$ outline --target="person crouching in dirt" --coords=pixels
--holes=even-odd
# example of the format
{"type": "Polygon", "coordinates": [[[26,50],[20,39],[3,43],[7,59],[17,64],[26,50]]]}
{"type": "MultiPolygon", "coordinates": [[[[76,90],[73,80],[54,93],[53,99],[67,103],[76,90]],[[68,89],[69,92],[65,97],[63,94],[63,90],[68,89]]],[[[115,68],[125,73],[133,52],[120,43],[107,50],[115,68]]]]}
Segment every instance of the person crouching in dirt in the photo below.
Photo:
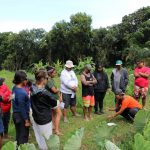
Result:
{"type": "Polygon", "coordinates": [[[133,120],[137,112],[141,109],[142,109],[142,107],[139,103],[139,102],[134,99],[133,97],[126,95],[124,94],[126,93],[121,92],[123,91],[119,89],[119,90],[116,91],[116,101],[117,99],[116,108],[114,109],[108,109],[111,111],[116,111],[116,113],[114,115],[108,116],[108,119],[111,120],[119,115],[123,116],[123,117],[132,122],[133,122],[133,120]]]}

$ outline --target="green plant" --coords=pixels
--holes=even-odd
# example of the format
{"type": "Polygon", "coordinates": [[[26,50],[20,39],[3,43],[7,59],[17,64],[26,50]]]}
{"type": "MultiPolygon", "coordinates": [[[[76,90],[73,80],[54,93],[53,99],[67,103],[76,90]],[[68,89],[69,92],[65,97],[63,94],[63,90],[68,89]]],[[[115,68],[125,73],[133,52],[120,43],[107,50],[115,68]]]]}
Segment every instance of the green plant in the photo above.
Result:
{"type": "Polygon", "coordinates": [[[18,150],[36,150],[36,148],[34,144],[26,143],[27,144],[23,144],[19,146],[18,150]]]}
{"type": "Polygon", "coordinates": [[[78,65],[75,65],[75,69],[74,67],[76,73],[79,74],[82,72],[86,64],[91,64],[94,71],[94,69],[95,63],[94,65],[93,58],[91,57],[85,57],[83,58],[79,58],[78,65]]]}
{"type": "Polygon", "coordinates": [[[63,70],[63,66],[62,62],[58,59],[55,64],[54,62],[53,65],[53,66],[56,70],[58,75],[60,75],[62,70],[63,70]]]}
{"type": "Polygon", "coordinates": [[[2,150],[16,150],[17,146],[16,142],[15,142],[10,141],[6,143],[2,148],[2,150]]]}
{"type": "Polygon", "coordinates": [[[114,126],[108,127],[106,122],[105,121],[103,122],[97,127],[96,132],[94,139],[94,140],[101,149],[105,149],[105,140],[111,139],[110,138],[110,136],[114,131],[116,127],[117,126],[114,126]]]}
{"type": "Polygon", "coordinates": [[[105,146],[106,150],[120,150],[115,144],[108,140],[105,140],[105,146]]]}
{"type": "Polygon", "coordinates": [[[150,148],[150,141],[145,140],[143,136],[139,133],[137,133],[134,137],[135,142],[134,143],[133,150],[149,150],[150,148]]]}
{"type": "Polygon", "coordinates": [[[75,150],[79,150],[81,146],[81,141],[84,134],[84,128],[79,128],[81,129],[76,130],[75,134],[72,135],[72,136],[67,142],[64,147],[64,150],[72,150],[70,149],[75,150]]]}
{"type": "Polygon", "coordinates": [[[45,69],[49,64],[48,63],[44,64],[41,59],[38,63],[35,63],[33,64],[32,73],[34,73],[38,70],[41,69],[45,69]]]}
{"type": "MultiPolygon", "coordinates": [[[[64,147],[64,150],[79,150],[81,146],[81,141],[83,137],[84,133],[84,128],[80,128],[75,131],[75,132],[67,142],[64,147]]],[[[47,141],[46,139],[46,143],[47,145],[49,150],[59,150],[60,146],[60,143],[59,136],[55,135],[51,135],[47,141]]],[[[31,143],[32,144],[28,143],[25,143],[27,144],[23,144],[18,147],[18,150],[36,150],[35,145],[31,143]]],[[[17,144],[16,146],[16,142],[11,142],[11,141],[7,143],[2,147],[2,150],[16,150],[17,144]]]]}
{"type": "Polygon", "coordinates": [[[60,143],[59,136],[55,135],[51,135],[49,139],[47,140],[46,141],[47,145],[50,150],[59,150],[60,143]]]}
{"type": "Polygon", "coordinates": [[[134,121],[134,126],[136,131],[140,133],[142,133],[144,128],[148,123],[150,119],[150,111],[140,110],[136,115],[134,121]]]}

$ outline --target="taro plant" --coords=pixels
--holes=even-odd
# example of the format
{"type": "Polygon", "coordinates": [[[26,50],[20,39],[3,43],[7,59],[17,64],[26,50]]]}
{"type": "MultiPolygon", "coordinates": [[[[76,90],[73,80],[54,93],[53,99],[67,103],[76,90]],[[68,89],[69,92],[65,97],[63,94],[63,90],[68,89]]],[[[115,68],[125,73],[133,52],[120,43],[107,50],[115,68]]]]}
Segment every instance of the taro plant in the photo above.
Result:
{"type": "Polygon", "coordinates": [[[104,149],[109,150],[117,150],[119,149],[117,146],[110,141],[107,141],[110,139],[110,135],[115,131],[116,126],[111,126],[109,127],[105,121],[101,123],[96,129],[96,133],[94,139],[94,141],[97,143],[98,147],[102,150],[106,150],[104,149]],[[118,149],[114,149],[117,147],[118,149]]]}
{"type": "Polygon", "coordinates": [[[63,70],[63,65],[61,61],[59,60],[57,60],[54,64],[53,62],[53,66],[56,70],[58,75],[60,75],[62,70],[63,70]]]}
{"type": "Polygon", "coordinates": [[[136,115],[134,121],[134,125],[136,132],[142,133],[144,128],[148,123],[150,119],[150,111],[142,110],[140,110],[136,115]]]}
{"type": "MultiPolygon", "coordinates": [[[[66,150],[80,150],[81,146],[81,142],[84,134],[84,128],[79,128],[81,129],[77,129],[73,135],[72,135],[70,139],[69,138],[66,144],[65,144],[63,149],[66,150]]],[[[49,150],[59,150],[60,148],[60,141],[59,136],[55,135],[51,135],[49,139],[47,140],[46,141],[47,145],[49,150]]],[[[16,142],[10,142],[12,141],[8,142],[2,147],[2,150],[16,150],[17,146],[16,142]]],[[[36,148],[34,144],[30,144],[29,143],[21,145],[18,148],[18,150],[36,150],[36,148]]]]}

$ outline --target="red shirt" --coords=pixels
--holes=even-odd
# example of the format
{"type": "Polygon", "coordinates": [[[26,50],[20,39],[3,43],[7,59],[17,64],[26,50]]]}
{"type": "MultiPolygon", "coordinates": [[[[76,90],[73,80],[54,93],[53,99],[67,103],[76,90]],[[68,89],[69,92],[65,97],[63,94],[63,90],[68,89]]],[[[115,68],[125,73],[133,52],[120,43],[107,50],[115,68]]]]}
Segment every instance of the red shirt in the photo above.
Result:
{"type": "MultiPolygon", "coordinates": [[[[140,87],[148,87],[149,85],[149,79],[145,77],[136,77],[135,80],[135,85],[136,85],[140,87]]],[[[141,73],[145,73],[150,74],[150,68],[146,67],[142,67],[142,68],[137,67],[134,71],[134,73],[138,73],[136,74],[141,73]]]]}
{"type": "Polygon", "coordinates": [[[3,113],[8,112],[10,111],[11,107],[11,101],[9,101],[9,98],[11,94],[11,92],[8,87],[4,84],[0,86],[0,95],[3,97],[3,101],[1,102],[0,103],[1,108],[3,113]]]}

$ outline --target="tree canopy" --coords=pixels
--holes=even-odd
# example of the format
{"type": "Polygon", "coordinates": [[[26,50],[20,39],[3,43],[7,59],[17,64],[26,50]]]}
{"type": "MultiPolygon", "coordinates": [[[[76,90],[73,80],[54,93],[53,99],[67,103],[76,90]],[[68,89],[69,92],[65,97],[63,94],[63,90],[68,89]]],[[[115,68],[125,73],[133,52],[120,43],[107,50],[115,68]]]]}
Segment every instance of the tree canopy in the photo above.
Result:
{"type": "Polygon", "coordinates": [[[55,23],[51,30],[47,32],[43,29],[22,30],[18,33],[8,32],[0,33],[0,67],[8,70],[29,69],[35,63],[39,62],[41,59],[44,63],[48,62],[51,63],[60,60],[64,62],[68,59],[72,60],[77,64],[80,59],[86,57],[91,56],[95,62],[99,61],[104,63],[105,65],[109,66],[113,65],[116,59],[121,59],[128,65],[132,64],[136,59],[143,58],[148,58],[149,61],[150,53],[150,6],[144,7],[131,14],[124,16],[120,24],[110,26],[105,28],[93,29],[91,25],[92,23],[92,16],[80,12],[74,15],[71,15],[69,23],[63,20],[59,22],[55,23]]]}

